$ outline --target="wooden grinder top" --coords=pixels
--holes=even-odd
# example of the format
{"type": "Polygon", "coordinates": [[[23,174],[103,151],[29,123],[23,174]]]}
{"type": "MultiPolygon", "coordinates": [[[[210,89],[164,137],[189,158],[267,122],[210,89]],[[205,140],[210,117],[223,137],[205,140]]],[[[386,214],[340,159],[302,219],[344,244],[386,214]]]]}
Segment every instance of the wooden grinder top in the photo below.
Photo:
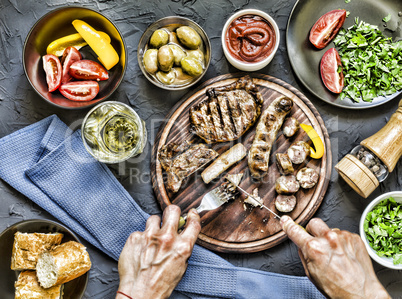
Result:
{"type": "Polygon", "coordinates": [[[379,131],[375,134],[362,141],[361,144],[367,148],[375,154],[388,168],[389,172],[392,172],[401,156],[402,156],[402,99],[399,103],[399,106],[395,113],[393,114],[387,124],[379,131]]]}
{"type": "MultiPolygon", "coordinates": [[[[375,154],[387,167],[389,172],[392,172],[396,165],[402,154],[402,101],[401,99],[398,109],[391,117],[388,123],[380,130],[375,134],[367,138],[361,142],[361,145],[365,147],[375,154]]],[[[380,185],[378,180],[365,165],[352,155],[348,154],[335,166],[335,168],[346,182],[360,195],[365,198],[366,198],[380,185]]]]}

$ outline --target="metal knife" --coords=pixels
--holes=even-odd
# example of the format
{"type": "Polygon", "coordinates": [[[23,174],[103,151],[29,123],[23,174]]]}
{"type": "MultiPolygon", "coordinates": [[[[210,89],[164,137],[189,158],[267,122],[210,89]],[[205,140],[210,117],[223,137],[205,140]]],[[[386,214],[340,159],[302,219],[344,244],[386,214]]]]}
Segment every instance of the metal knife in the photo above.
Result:
{"type": "Polygon", "coordinates": [[[274,215],[276,219],[277,218],[280,219],[281,217],[277,214],[259,201],[253,196],[246,191],[242,188],[239,186],[232,183],[232,185],[233,185],[241,191],[252,199],[256,202],[258,203],[258,205],[266,209],[274,215]]]}

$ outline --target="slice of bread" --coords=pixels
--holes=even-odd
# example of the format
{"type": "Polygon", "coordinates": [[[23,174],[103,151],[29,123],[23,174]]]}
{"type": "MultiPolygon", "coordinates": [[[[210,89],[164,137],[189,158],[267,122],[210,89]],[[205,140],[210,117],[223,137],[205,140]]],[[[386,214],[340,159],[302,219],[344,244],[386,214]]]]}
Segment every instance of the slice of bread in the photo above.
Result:
{"type": "Polygon", "coordinates": [[[36,275],[35,271],[25,271],[21,272],[15,285],[15,299],[58,299],[62,298],[62,286],[58,285],[47,289],[42,288],[39,284],[36,275]]]}
{"type": "Polygon", "coordinates": [[[91,267],[91,263],[89,255],[84,246],[78,242],[70,241],[57,246],[51,251],[41,253],[38,259],[36,270],[38,279],[42,287],[47,288],[65,283],[74,279],[86,273],[91,267]]]}
{"type": "Polygon", "coordinates": [[[12,252],[11,265],[11,270],[35,270],[36,265],[39,254],[45,251],[51,250],[55,246],[60,244],[64,234],[58,233],[50,233],[46,234],[42,233],[25,233],[17,232],[14,236],[14,240],[12,252]]]}

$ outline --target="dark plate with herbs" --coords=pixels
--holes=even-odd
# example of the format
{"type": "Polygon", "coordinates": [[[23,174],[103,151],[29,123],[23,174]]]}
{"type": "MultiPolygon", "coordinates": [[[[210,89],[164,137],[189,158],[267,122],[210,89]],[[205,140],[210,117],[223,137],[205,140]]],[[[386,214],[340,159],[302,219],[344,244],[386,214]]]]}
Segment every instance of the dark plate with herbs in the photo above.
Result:
{"type": "MultiPolygon", "coordinates": [[[[401,29],[402,15],[402,1],[398,0],[365,0],[364,2],[356,0],[335,0],[331,1],[313,0],[296,1],[296,3],[290,15],[288,22],[286,38],[287,48],[290,62],[297,77],[306,88],[317,97],[328,103],[341,107],[351,109],[363,109],[378,106],[395,98],[401,95],[402,89],[389,89],[390,94],[383,96],[376,96],[371,100],[372,88],[362,88],[358,87],[354,83],[346,93],[346,80],[344,90],[346,97],[342,99],[340,95],[330,92],[322,82],[319,69],[321,58],[327,50],[334,47],[339,51],[340,47],[335,45],[333,40],[322,50],[317,49],[309,42],[309,34],[310,30],[314,24],[321,16],[330,11],[336,9],[344,9],[349,13],[342,28],[347,29],[354,25],[357,17],[361,21],[377,26],[386,38],[391,36],[394,43],[398,41],[402,47],[402,33],[401,29]],[[365,93],[366,101],[357,95],[362,91],[365,93]],[[353,96],[361,99],[357,102],[352,100],[353,96]]],[[[383,86],[387,86],[387,78],[382,76],[387,74],[385,67],[377,66],[371,66],[360,69],[363,85],[367,79],[369,67],[370,69],[370,78],[375,71],[381,77],[380,81],[383,86]]],[[[402,60],[402,49],[397,56],[402,60]]],[[[352,30],[358,37],[359,35],[359,30],[352,30]]],[[[399,64],[400,69],[393,72],[402,72],[402,66],[399,64]]],[[[363,65],[360,62],[355,65],[363,65]]],[[[373,41],[377,39],[376,36],[373,41]]]]}

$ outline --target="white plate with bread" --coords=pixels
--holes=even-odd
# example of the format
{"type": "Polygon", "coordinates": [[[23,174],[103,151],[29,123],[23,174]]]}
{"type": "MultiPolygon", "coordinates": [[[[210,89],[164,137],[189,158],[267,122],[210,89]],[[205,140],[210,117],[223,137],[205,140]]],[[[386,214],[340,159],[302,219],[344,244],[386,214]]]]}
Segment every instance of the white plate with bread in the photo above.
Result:
{"type": "Polygon", "coordinates": [[[0,286],[2,299],[23,298],[28,294],[31,299],[42,298],[58,299],[63,298],[79,299],[83,297],[88,281],[88,272],[91,266],[90,258],[85,248],[74,233],[64,226],[53,221],[41,219],[23,221],[15,224],[3,231],[0,235],[0,255],[3,261],[0,265],[0,286]]]}

